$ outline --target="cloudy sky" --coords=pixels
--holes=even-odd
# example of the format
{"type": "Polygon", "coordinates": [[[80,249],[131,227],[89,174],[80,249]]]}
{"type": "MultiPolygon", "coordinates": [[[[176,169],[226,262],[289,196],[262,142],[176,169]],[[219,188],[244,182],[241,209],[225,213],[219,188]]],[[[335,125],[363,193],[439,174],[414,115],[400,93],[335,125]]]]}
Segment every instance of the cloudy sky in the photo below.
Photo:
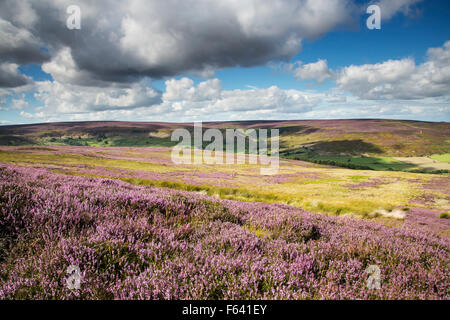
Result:
{"type": "Polygon", "coordinates": [[[441,121],[450,121],[450,2],[446,0],[380,0],[376,1],[320,0],[107,0],[100,1],[78,0],[0,0],[0,124],[90,120],[175,121],[282,119],[384,118],[441,121]],[[365,11],[373,3],[381,8],[381,30],[369,30],[365,24],[369,16],[365,11]],[[67,20],[73,22],[73,16],[66,11],[70,5],[79,6],[81,14],[81,29],[68,29],[67,20]]]}

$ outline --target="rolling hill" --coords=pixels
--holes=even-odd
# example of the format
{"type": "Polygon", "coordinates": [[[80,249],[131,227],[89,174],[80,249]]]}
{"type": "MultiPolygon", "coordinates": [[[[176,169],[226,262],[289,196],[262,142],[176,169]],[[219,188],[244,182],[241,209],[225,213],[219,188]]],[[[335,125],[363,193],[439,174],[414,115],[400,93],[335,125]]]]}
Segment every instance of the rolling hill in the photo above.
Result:
{"type": "MultiPolygon", "coordinates": [[[[352,120],[316,120],[207,122],[203,123],[203,129],[216,128],[223,130],[227,128],[257,129],[262,128],[278,128],[280,132],[280,153],[282,157],[347,167],[355,169],[392,170],[446,170],[449,162],[450,144],[450,122],[431,122],[367,119],[354,119],[352,120]]],[[[144,147],[171,147],[178,142],[171,142],[171,131],[177,128],[193,129],[193,123],[134,122],[123,122],[103,121],[101,122],[69,122],[4,126],[0,126],[0,145],[12,146],[23,145],[38,145],[109,146],[144,147]]]]}

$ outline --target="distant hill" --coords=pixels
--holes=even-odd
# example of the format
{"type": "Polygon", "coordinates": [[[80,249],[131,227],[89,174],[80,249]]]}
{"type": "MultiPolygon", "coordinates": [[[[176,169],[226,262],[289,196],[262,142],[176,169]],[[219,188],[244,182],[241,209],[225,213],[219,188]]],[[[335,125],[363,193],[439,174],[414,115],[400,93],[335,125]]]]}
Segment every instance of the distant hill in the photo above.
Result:
{"type": "MultiPolygon", "coordinates": [[[[202,124],[204,128],[276,128],[280,129],[280,153],[286,157],[305,157],[306,155],[319,157],[342,156],[413,157],[448,154],[450,147],[450,122],[429,122],[367,119],[357,120],[309,120],[287,121],[244,121],[222,122],[206,122],[202,124]]],[[[192,123],[134,122],[103,122],[69,122],[4,126],[0,126],[0,145],[65,145],[98,146],[132,146],[136,147],[163,146],[169,147],[176,144],[169,140],[172,130],[182,127],[192,129],[192,123]]]]}

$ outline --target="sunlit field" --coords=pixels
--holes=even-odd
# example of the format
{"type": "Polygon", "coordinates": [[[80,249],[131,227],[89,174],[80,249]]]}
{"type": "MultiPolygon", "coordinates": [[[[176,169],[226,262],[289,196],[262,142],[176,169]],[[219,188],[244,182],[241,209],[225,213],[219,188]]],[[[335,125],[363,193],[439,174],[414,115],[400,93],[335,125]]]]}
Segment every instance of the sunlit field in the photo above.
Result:
{"type": "Polygon", "coordinates": [[[175,165],[171,160],[171,148],[139,148],[49,146],[45,147],[0,147],[0,161],[28,167],[43,168],[55,173],[80,176],[117,179],[136,185],[161,187],[196,192],[222,199],[286,204],[302,208],[311,212],[339,216],[347,215],[379,222],[391,226],[400,226],[404,224],[413,224],[420,228],[427,228],[441,234],[449,234],[449,221],[446,214],[450,209],[450,179],[448,174],[424,174],[388,171],[354,170],[293,160],[281,159],[279,171],[276,175],[260,176],[260,165],[241,164],[223,165],[175,165]]]}

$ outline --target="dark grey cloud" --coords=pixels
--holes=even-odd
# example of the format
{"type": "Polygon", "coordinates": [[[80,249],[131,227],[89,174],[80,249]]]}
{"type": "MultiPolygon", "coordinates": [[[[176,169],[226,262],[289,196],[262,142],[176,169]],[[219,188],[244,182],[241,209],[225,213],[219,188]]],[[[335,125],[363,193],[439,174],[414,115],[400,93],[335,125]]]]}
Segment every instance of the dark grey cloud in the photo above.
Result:
{"type": "MultiPolygon", "coordinates": [[[[360,14],[360,8],[351,0],[312,1],[308,0],[278,0],[275,6],[273,0],[129,0],[77,1],[69,0],[2,0],[0,4],[0,63],[9,62],[21,64],[47,62],[50,58],[54,78],[59,77],[72,84],[105,87],[112,83],[137,83],[143,76],[155,79],[191,73],[211,76],[215,70],[228,67],[248,67],[263,64],[273,60],[288,60],[300,50],[303,39],[318,37],[338,27],[354,22],[354,14],[360,14]],[[67,9],[71,5],[78,5],[81,9],[81,30],[70,30],[66,27],[67,9]],[[63,49],[67,59],[60,59],[63,49]]],[[[397,0],[389,2],[382,0],[380,4],[391,16],[400,11],[408,12],[411,5],[421,0],[397,0]]]]}
{"type": "Polygon", "coordinates": [[[282,0],[275,7],[270,0],[217,1],[197,0],[178,0],[88,1],[53,1],[47,0],[18,2],[14,0],[5,0],[0,5],[0,17],[17,29],[30,34],[25,43],[16,46],[15,51],[7,54],[20,63],[46,60],[47,54],[36,44],[41,43],[55,58],[62,49],[69,48],[71,59],[64,60],[86,76],[80,78],[80,73],[75,73],[74,83],[86,85],[85,78],[99,82],[135,82],[145,75],[154,79],[189,73],[211,74],[216,69],[238,66],[247,67],[262,64],[272,60],[287,60],[301,50],[301,40],[307,37],[316,37],[350,21],[354,7],[349,0],[310,1],[302,0],[282,0]],[[81,7],[82,19],[81,30],[70,30],[66,28],[67,6],[77,4],[81,7]]]}
{"type": "Polygon", "coordinates": [[[40,45],[36,38],[26,29],[17,27],[10,22],[0,18],[0,62],[8,62],[21,64],[34,63],[40,63],[47,60],[51,57],[48,53],[41,49],[40,45]]]}
{"type": "Polygon", "coordinates": [[[0,87],[7,88],[11,88],[15,87],[22,86],[29,83],[30,79],[23,75],[18,72],[18,65],[10,63],[3,63],[5,64],[0,64],[0,87]]]}

